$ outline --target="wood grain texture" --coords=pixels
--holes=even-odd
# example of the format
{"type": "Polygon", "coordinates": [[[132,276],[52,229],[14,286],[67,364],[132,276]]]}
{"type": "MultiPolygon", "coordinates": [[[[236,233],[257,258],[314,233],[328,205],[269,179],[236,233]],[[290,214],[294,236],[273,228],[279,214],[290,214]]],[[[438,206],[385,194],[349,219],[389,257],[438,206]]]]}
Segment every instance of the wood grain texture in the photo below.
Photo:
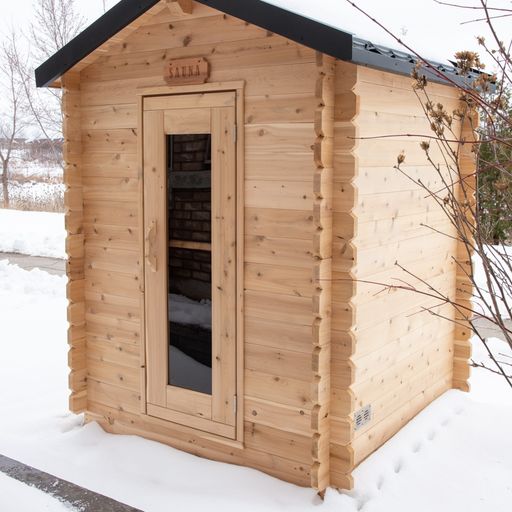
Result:
{"type": "MultiPolygon", "coordinates": [[[[258,439],[257,448],[250,446],[243,447],[230,444],[224,444],[212,435],[148,416],[123,411],[111,404],[107,405],[101,403],[91,402],[86,417],[87,421],[98,421],[103,428],[109,432],[120,434],[137,435],[160,442],[164,443],[195,455],[219,461],[255,468],[276,477],[301,486],[310,486],[310,465],[272,452],[277,451],[286,455],[294,451],[292,447],[295,442],[304,444],[304,436],[292,434],[279,440],[283,446],[278,445],[276,450],[270,450],[265,447],[265,439],[272,439],[274,431],[269,427],[263,432],[263,426],[254,431],[254,438],[258,439]]],[[[246,422],[247,428],[251,428],[252,423],[246,422]]]]}
{"type": "MultiPolygon", "coordinates": [[[[466,388],[469,332],[458,328],[454,347],[451,329],[437,320],[414,314],[430,303],[398,294],[378,294],[357,279],[393,279],[396,259],[447,290],[468,284],[449,262],[458,248],[422,232],[424,223],[448,228],[415,187],[392,170],[397,154],[405,149],[411,174],[437,186],[415,139],[361,140],[357,138],[425,128],[420,105],[415,103],[409,78],[337,61],[196,2],[162,2],[77,66],[81,78],[70,76],[64,96],[69,119],[65,145],[68,178],[66,195],[69,263],[70,377],[75,411],[87,409],[87,420],[96,419],[110,432],[143,435],[204,457],[253,467],[292,482],[322,490],[329,486],[352,488],[352,469],[448,386],[466,388]],[[237,276],[237,301],[227,308],[243,312],[236,325],[237,336],[243,336],[244,349],[238,352],[237,382],[244,395],[236,426],[246,443],[221,437],[228,431],[222,427],[214,434],[200,431],[211,412],[201,396],[190,402],[178,396],[160,398],[180,403],[195,420],[188,426],[179,425],[181,415],[161,420],[145,415],[144,338],[148,323],[142,307],[145,289],[143,247],[142,154],[142,95],[151,95],[148,105],[157,110],[165,93],[188,94],[188,101],[174,107],[201,109],[207,91],[236,91],[239,115],[237,165],[246,169],[236,184],[245,219],[237,224],[237,276]],[[210,81],[203,90],[167,87],[163,71],[169,59],[207,57],[211,66],[210,81]],[[370,403],[374,411],[373,421],[354,433],[354,411],[370,403]]],[[[431,94],[447,105],[456,104],[456,94],[448,87],[433,85],[431,94]]],[[[233,430],[235,422],[228,409],[220,407],[214,413],[233,430]]],[[[213,118],[222,125],[222,110],[234,100],[223,95],[213,118]]],[[[200,132],[212,120],[195,111],[195,129],[200,132]]],[[[186,130],[189,119],[178,113],[167,122],[186,130]]],[[[154,199],[151,190],[145,189],[147,205],[154,199]]],[[[217,268],[225,270],[226,262],[216,261],[217,268]]],[[[435,312],[453,315],[440,306],[435,312]]]]}
{"type": "Polygon", "coordinates": [[[76,73],[68,73],[62,78],[64,119],[63,128],[64,143],[63,147],[64,169],[64,182],[66,186],[65,199],[65,215],[68,234],[66,241],[66,247],[67,259],[66,268],[68,280],[67,288],[68,308],[68,338],[69,348],[68,361],[70,369],[70,376],[69,380],[71,392],[69,403],[70,409],[76,413],[83,412],[87,406],[87,389],[85,377],[87,369],[86,356],[85,317],[84,257],[83,208],[83,193],[81,163],[81,155],[82,149],[80,131],[81,120],[80,109],[80,76],[76,73]]]}
{"type": "MultiPolygon", "coordinates": [[[[159,12],[165,9],[165,3],[160,2],[151,8],[103,44],[96,49],[81,61],[74,66],[70,71],[73,73],[78,74],[85,68],[93,63],[100,58],[104,56],[115,47],[122,43],[128,36],[141,27],[155,16],[159,12]]],[[[52,86],[59,86],[59,82],[58,79],[52,86]]]]}
{"type": "Polygon", "coordinates": [[[330,458],[329,454],[330,432],[330,403],[331,373],[330,369],[331,347],[331,303],[332,293],[331,289],[332,265],[332,207],[335,85],[335,60],[319,53],[317,59],[317,73],[316,96],[318,107],[315,113],[315,123],[314,127],[316,138],[314,146],[314,162],[316,167],[313,181],[314,185],[313,220],[316,229],[313,239],[313,253],[315,258],[313,266],[313,337],[312,370],[313,374],[311,426],[313,433],[313,447],[312,486],[322,492],[330,485],[330,458]]]}
{"type": "Polygon", "coordinates": [[[345,134],[353,134],[357,136],[360,98],[354,91],[358,75],[358,68],[352,64],[336,62],[335,88],[336,92],[334,114],[335,126],[350,126],[349,130],[334,132],[333,182],[332,273],[331,278],[332,288],[331,357],[331,436],[329,448],[331,463],[331,485],[350,489],[353,485],[352,471],[354,464],[350,445],[353,438],[353,415],[355,403],[351,389],[355,378],[354,365],[351,359],[355,351],[354,314],[352,303],[356,296],[358,289],[354,270],[358,255],[352,241],[357,231],[358,220],[352,212],[357,200],[358,189],[355,181],[358,175],[357,141],[355,137],[349,139],[345,134]],[[340,459],[345,462],[340,466],[340,459]],[[338,264],[341,258],[343,265],[338,264]]]}
{"type": "MultiPolygon", "coordinates": [[[[348,301],[351,288],[346,286],[334,293],[332,378],[333,394],[338,401],[333,406],[333,415],[337,423],[338,437],[331,442],[332,469],[333,481],[343,482],[351,469],[378,448],[416,414],[455,382],[454,361],[453,324],[434,315],[439,314],[451,319],[454,311],[418,293],[395,290],[387,291],[386,286],[404,280],[418,285],[414,275],[451,296],[455,293],[457,276],[454,260],[458,248],[451,238],[434,232],[427,225],[453,236],[453,229],[439,209],[411,179],[420,179],[435,188],[439,182],[417,140],[400,137],[404,132],[430,134],[430,129],[421,104],[412,89],[412,79],[358,66],[353,91],[359,98],[355,120],[360,138],[355,147],[354,156],[358,172],[352,180],[343,174],[351,158],[335,146],[335,199],[333,267],[336,278],[345,283],[350,276],[355,280],[353,298],[348,301]],[[372,409],[371,421],[356,431],[353,426],[348,433],[346,421],[353,422],[354,412],[369,405],[372,409]],[[347,333],[337,317],[351,307],[354,327],[347,333]],[[394,167],[398,155],[403,150],[406,156],[405,171],[411,178],[401,175],[394,167]],[[357,222],[355,230],[351,226],[351,217],[357,222]],[[433,314],[421,313],[430,307],[433,314]],[[346,210],[351,203],[354,207],[350,213],[346,210]],[[411,274],[401,271],[396,262],[411,274]]],[[[458,105],[457,92],[447,87],[434,87],[429,92],[431,101],[443,103],[449,111],[458,105]]],[[[441,154],[432,151],[432,159],[440,161],[441,154]]]]}
{"type": "MultiPolygon", "coordinates": [[[[88,408],[88,417],[98,418],[110,431],[139,433],[207,457],[252,466],[298,484],[311,486],[312,448],[312,314],[314,249],[314,165],[316,64],[314,51],[195,3],[191,16],[164,8],[81,70],[83,120],[80,131],[86,141],[83,153],[85,198],[69,197],[78,205],[83,204],[83,231],[85,242],[85,302],[87,354],[76,354],[89,363],[90,371],[82,376],[94,383],[93,397],[88,408]],[[240,408],[237,427],[241,432],[238,444],[228,444],[224,438],[175,424],[184,418],[175,416],[161,423],[145,414],[145,371],[144,334],[148,324],[140,304],[145,292],[143,241],[145,234],[143,215],[142,191],[141,112],[144,92],[151,96],[146,106],[156,110],[167,100],[169,108],[201,108],[207,91],[236,91],[239,122],[237,133],[237,201],[246,198],[237,212],[238,254],[245,255],[237,264],[237,307],[244,315],[237,323],[237,335],[244,337],[246,350],[238,350],[237,382],[244,395],[236,398],[240,408]],[[212,77],[203,89],[168,88],[163,79],[166,60],[203,56],[211,63],[212,77]],[[162,99],[168,93],[186,94],[190,103],[171,104],[173,99],[162,99]],[[241,450],[240,439],[248,440],[241,450]]],[[[198,396],[198,400],[182,403],[200,430],[206,410],[198,396]]],[[[215,116],[222,119],[222,109],[234,103],[226,94],[220,94],[215,116]]],[[[187,119],[178,115],[168,122],[186,128],[187,119]]],[[[229,407],[215,412],[220,418],[232,413],[232,400],[229,407]]],[[[196,121],[198,131],[206,125],[199,114],[196,121]]],[[[325,363],[316,358],[315,366],[325,368],[325,363]]],[[[231,128],[224,133],[231,138],[231,128]]]]}
{"type": "MultiPolygon", "coordinates": [[[[458,196],[460,204],[465,206],[464,214],[470,223],[475,223],[473,212],[476,208],[476,154],[473,150],[473,143],[478,140],[477,128],[479,124],[478,114],[469,111],[461,127],[461,139],[466,142],[461,148],[459,165],[460,173],[460,178],[464,183],[463,187],[459,184],[458,196]]],[[[469,375],[470,377],[471,343],[470,339],[473,333],[464,310],[456,312],[456,325],[454,331],[453,387],[465,391],[470,391],[469,375]]],[[[470,273],[473,252],[462,240],[458,240],[456,257],[457,263],[455,302],[465,306],[470,303],[473,292],[473,284],[470,273]]],[[[470,233],[466,233],[470,240],[473,239],[470,233]]]]}

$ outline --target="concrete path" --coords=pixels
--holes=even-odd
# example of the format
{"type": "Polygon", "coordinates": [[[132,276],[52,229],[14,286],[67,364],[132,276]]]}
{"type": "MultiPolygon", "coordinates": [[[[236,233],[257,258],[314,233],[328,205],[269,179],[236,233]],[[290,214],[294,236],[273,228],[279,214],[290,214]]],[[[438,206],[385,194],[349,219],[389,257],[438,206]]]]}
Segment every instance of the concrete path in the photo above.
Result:
{"type": "Polygon", "coordinates": [[[13,264],[17,265],[22,268],[29,271],[35,268],[38,268],[51,274],[56,275],[65,275],[65,260],[52,258],[31,256],[21,254],[0,252],[0,259],[8,259],[13,264]]]}
{"type": "Polygon", "coordinates": [[[60,501],[70,506],[71,510],[76,510],[82,512],[142,512],[142,511],[81,487],[70,482],[66,481],[4,456],[0,455],[0,471],[6,475],[30,486],[40,490],[60,501]]]}

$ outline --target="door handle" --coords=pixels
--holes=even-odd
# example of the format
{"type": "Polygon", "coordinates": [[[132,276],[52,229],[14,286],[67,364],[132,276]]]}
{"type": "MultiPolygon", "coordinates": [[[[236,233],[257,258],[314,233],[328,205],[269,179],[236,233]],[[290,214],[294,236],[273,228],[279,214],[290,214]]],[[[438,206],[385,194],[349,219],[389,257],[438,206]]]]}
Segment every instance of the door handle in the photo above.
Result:
{"type": "Polygon", "coordinates": [[[152,272],[157,272],[157,257],[155,253],[155,246],[157,230],[157,225],[156,220],[152,220],[147,228],[146,232],[145,241],[145,257],[146,261],[152,272]]]}

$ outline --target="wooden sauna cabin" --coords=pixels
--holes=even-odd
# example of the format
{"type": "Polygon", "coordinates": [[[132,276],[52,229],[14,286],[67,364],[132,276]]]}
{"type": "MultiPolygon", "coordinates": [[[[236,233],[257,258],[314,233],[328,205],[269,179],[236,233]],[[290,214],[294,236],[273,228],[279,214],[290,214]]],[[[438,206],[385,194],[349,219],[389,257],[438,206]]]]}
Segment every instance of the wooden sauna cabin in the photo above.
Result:
{"type": "MultiPolygon", "coordinates": [[[[411,83],[412,56],[373,46],[341,31],[258,0],[139,0],[123,0],[36,70],[38,86],[62,87],[64,113],[69,343],[71,410],[101,424],[108,432],[140,435],[207,458],[252,467],[301,486],[352,488],[352,470],[434,399],[450,388],[468,389],[469,329],[419,311],[432,305],[428,298],[406,292],[382,293],[362,281],[388,282],[399,276],[395,261],[449,294],[458,294],[465,278],[453,260],[459,256],[457,243],[423,226],[450,231],[446,218],[422,192],[392,167],[403,150],[410,173],[433,183],[436,177],[416,139],[399,137],[399,133],[430,133],[411,83]],[[393,134],[397,137],[365,138],[393,134]]],[[[428,87],[431,98],[453,110],[459,101],[456,89],[433,80],[428,87]]],[[[474,167],[468,149],[464,157],[468,174],[474,167]]],[[[455,313],[443,307],[441,312],[451,319],[455,313]]],[[[457,71],[445,68],[455,81],[457,71]]]]}

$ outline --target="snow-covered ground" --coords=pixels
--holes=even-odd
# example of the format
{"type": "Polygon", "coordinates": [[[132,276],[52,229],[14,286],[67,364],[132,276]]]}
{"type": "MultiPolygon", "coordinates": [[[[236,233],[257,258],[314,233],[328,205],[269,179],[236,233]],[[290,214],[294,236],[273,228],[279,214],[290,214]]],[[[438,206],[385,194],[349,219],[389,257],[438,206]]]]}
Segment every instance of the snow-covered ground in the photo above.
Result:
{"type": "Polygon", "coordinates": [[[62,181],[63,174],[63,170],[62,166],[49,161],[42,161],[34,158],[26,151],[17,149],[13,151],[11,163],[11,167],[10,174],[16,176],[22,176],[26,178],[41,178],[52,179],[55,181],[62,181]]]}
{"type": "Polygon", "coordinates": [[[13,180],[9,186],[9,191],[11,204],[20,209],[31,209],[38,208],[42,211],[61,211],[63,204],[63,200],[65,188],[64,184],[60,183],[35,181],[30,180],[21,182],[13,180]]]}
{"type": "MultiPolygon", "coordinates": [[[[176,510],[273,511],[401,512],[456,512],[509,512],[512,499],[512,393],[496,375],[480,370],[475,371],[472,381],[474,391],[470,394],[452,391],[438,399],[360,466],[355,472],[356,488],[351,492],[342,494],[330,489],[323,505],[312,490],[299,488],[253,470],[205,460],[138,437],[108,435],[96,424],[82,425],[82,417],[67,413],[66,309],[64,277],[52,276],[38,270],[27,272],[4,261],[0,263],[0,390],[0,408],[2,415],[0,426],[0,453],[149,512],[176,510]]],[[[24,510],[18,503],[33,500],[34,510],[61,511],[61,505],[50,500],[38,505],[44,496],[2,477],[0,483],[0,511],[5,512],[24,510]]],[[[475,359],[484,361],[485,355],[477,344],[475,359]]]]}
{"type": "Polygon", "coordinates": [[[42,256],[58,258],[65,258],[65,238],[64,215],[59,213],[33,212],[4,209],[0,209],[0,252],[10,252],[38,256],[42,256]]]}
{"type": "MultiPolygon", "coordinates": [[[[34,159],[26,150],[14,150],[9,173],[9,194],[11,207],[24,210],[57,211],[63,211],[63,200],[65,187],[63,183],[63,171],[62,166],[51,162],[34,159]]],[[[0,201],[3,201],[3,194],[0,190],[0,201]]]]}
{"type": "Polygon", "coordinates": [[[23,483],[6,476],[0,472],[0,502],[2,512],[41,512],[45,511],[54,512],[70,512],[70,508],[45,493],[34,488],[29,487],[23,483]]]}
{"type": "Polygon", "coordinates": [[[492,304],[490,297],[489,290],[494,290],[499,292],[499,286],[504,288],[503,293],[505,300],[499,297],[496,297],[498,308],[504,319],[509,318],[507,306],[512,305],[512,300],[511,291],[508,286],[508,283],[504,284],[499,273],[500,270],[505,272],[508,267],[508,262],[512,260],[512,246],[505,247],[495,246],[488,246],[486,249],[486,254],[489,260],[494,262],[494,268],[498,277],[498,280],[491,279],[492,287],[488,286],[484,270],[480,256],[476,254],[473,257],[474,278],[485,302],[479,297],[474,297],[474,312],[483,315],[492,315],[491,311],[484,304],[492,304]]]}

